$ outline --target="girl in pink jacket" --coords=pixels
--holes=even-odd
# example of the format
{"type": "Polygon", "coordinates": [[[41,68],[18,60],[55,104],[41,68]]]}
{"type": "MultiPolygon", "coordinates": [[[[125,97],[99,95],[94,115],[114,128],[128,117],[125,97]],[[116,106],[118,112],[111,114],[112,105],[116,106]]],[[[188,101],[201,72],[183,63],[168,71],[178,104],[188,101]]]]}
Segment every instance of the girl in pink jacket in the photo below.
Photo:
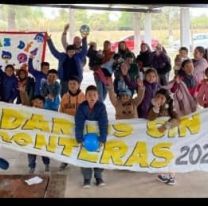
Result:
{"type": "Polygon", "coordinates": [[[201,85],[199,89],[197,97],[197,101],[199,104],[201,106],[205,108],[207,108],[208,106],[208,66],[205,71],[206,80],[205,78],[201,83],[201,85]]]}

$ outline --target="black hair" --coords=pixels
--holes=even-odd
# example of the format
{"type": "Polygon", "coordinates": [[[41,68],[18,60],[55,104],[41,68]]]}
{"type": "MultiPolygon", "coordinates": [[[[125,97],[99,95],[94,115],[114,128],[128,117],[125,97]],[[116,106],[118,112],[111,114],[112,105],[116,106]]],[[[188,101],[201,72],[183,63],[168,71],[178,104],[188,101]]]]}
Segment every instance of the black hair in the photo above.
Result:
{"type": "Polygon", "coordinates": [[[81,79],[80,81],[79,77],[75,76],[71,76],[71,78],[70,76],[68,82],[71,81],[77,81],[80,85],[81,79]]]}
{"type": "Polygon", "coordinates": [[[5,70],[8,68],[12,68],[13,72],[15,70],[14,66],[11,64],[9,64],[5,66],[5,70]]]}
{"type": "Polygon", "coordinates": [[[52,74],[56,74],[57,76],[58,72],[58,71],[54,69],[51,69],[49,70],[47,75],[52,74]]]}
{"type": "Polygon", "coordinates": [[[179,51],[182,51],[183,50],[187,52],[188,54],[188,48],[183,46],[184,47],[180,47],[179,51]]]}
{"type": "Polygon", "coordinates": [[[202,54],[203,54],[204,57],[205,51],[204,47],[200,46],[198,46],[194,49],[197,50],[202,54]]]}
{"type": "Polygon", "coordinates": [[[36,95],[32,97],[31,101],[36,100],[36,99],[41,100],[44,104],[45,102],[45,98],[43,96],[39,95],[36,95]]]}
{"type": "Polygon", "coordinates": [[[205,74],[208,78],[208,66],[205,70],[205,74]]]}
{"type": "Polygon", "coordinates": [[[86,88],[85,93],[86,94],[88,94],[86,93],[90,91],[94,91],[98,92],[98,90],[96,86],[94,85],[90,85],[86,88]]]}
{"type": "Polygon", "coordinates": [[[171,118],[173,117],[173,111],[174,109],[173,104],[173,100],[170,95],[170,92],[166,89],[160,88],[162,89],[160,89],[156,92],[155,96],[159,94],[161,94],[165,96],[166,100],[166,104],[168,104],[168,112],[171,118]]]}
{"type": "Polygon", "coordinates": [[[181,65],[181,68],[185,68],[183,67],[188,63],[192,63],[194,62],[190,59],[187,59],[183,61],[181,65]]]}
{"type": "Polygon", "coordinates": [[[44,66],[48,66],[49,67],[50,66],[49,62],[41,62],[41,68],[44,66]]]}
{"type": "Polygon", "coordinates": [[[66,52],[68,52],[70,50],[76,50],[75,46],[72,44],[70,46],[69,44],[66,48],[66,52]]]}

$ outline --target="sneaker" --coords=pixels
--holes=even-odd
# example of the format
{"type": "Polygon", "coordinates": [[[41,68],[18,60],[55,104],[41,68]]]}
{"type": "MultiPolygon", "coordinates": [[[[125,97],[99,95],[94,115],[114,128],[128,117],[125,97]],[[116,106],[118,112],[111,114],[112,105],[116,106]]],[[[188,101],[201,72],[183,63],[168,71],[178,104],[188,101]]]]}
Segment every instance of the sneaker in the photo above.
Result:
{"type": "Polygon", "coordinates": [[[176,183],[175,177],[170,177],[166,183],[166,184],[171,185],[175,185],[176,183]]]}
{"type": "Polygon", "coordinates": [[[30,168],[29,170],[29,174],[34,174],[35,170],[35,168],[30,168]]]}
{"type": "Polygon", "coordinates": [[[91,187],[90,180],[86,179],[84,181],[83,188],[90,188],[91,187]]]}
{"type": "Polygon", "coordinates": [[[168,177],[164,175],[158,175],[157,178],[157,180],[163,183],[167,183],[169,181],[169,177],[168,177]]]}
{"type": "Polygon", "coordinates": [[[104,179],[98,178],[96,178],[96,186],[105,186],[105,184],[103,180],[104,179]]]}
{"type": "Polygon", "coordinates": [[[49,165],[45,165],[45,172],[50,172],[49,165]]]}
{"type": "Polygon", "coordinates": [[[61,163],[59,170],[61,171],[65,169],[68,165],[67,163],[61,163]]]}

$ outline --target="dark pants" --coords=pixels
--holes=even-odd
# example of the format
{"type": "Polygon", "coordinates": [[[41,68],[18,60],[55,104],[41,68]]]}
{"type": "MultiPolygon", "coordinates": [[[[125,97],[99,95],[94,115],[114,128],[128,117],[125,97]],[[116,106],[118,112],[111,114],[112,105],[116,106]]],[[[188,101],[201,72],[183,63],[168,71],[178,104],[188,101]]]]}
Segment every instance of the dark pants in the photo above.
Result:
{"type": "Polygon", "coordinates": [[[97,178],[101,178],[102,180],[102,173],[104,169],[98,168],[81,168],[81,171],[84,178],[85,179],[91,180],[93,172],[94,169],[94,177],[97,178]]]}
{"type": "Polygon", "coordinates": [[[160,81],[161,86],[166,86],[168,84],[169,80],[169,73],[165,74],[161,74],[159,75],[160,81]]]}
{"type": "Polygon", "coordinates": [[[68,90],[68,81],[64,81],[62,80],[60,81],[61,85],[61,98],[68,90]]]}
{"type": "MultiPolygon", "coordinates": [[[[28,166],[31,168],[35,168],[36,166],[36,159],[37,155],[29,154],[28,155],[28,162],[29,162],[28,166]]],[[[49,165],[50,161],[51,160],[47,157],[42,156],[42,160],[44,164],[45,165],[49,165]]]]}
{"type": "Polygon", "coordinates": [[[94,79],[98,90],[99,97],[99,101],[104,102],[104,100],[105,100],[107,95],[107,91],[106,87],[102,81],[98,78],[95,76],[94,75],[94,79]]]}

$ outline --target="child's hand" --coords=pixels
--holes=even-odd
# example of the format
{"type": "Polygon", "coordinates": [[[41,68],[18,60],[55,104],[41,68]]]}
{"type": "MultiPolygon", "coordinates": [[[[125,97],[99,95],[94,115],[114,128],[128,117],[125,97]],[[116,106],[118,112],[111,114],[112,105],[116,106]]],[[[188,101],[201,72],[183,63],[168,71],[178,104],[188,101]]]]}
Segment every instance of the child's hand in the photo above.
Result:
{"type": "Polygon", "coordinates": [[[52,39],[51,38],[51,34],[49,35],[47,31],[46,34],[46,40],[52,39]]]}
{"type": "Polygon", "coordinates": [[[29,57],[30,59],[34,59],[35,56],[31,53],[30,53],[29,57]]]}
{"type": "Polygon", "coordinates": [[[180,83],[181,81],[181,79],[178,74],[175,78],[176,83],[180,83]]]}
{"type": "Polygon", "coordinates": [[[54,99],[54,96],[50,94],[49,93],[47,97],[52,100],[54,99]]]}
{"type": "Polygon", "coordinates": [[[68,30],[70,26],[69,22],[68,25],[67,23],[64,27],[64,32],[66,33],[68,30]]]}
{"type": "Polygon", "coordinates": [[[137,84],[139,88],[143,88],[144,84],[143,86],[143,81],[139,79],[137,79],[137,84]]]}
{"type": "Polygon", "coordinates": [[[158,128],[159,132],[161,133],[165,132],[166,128],[163,124],[162,126],[158,128]]]}

